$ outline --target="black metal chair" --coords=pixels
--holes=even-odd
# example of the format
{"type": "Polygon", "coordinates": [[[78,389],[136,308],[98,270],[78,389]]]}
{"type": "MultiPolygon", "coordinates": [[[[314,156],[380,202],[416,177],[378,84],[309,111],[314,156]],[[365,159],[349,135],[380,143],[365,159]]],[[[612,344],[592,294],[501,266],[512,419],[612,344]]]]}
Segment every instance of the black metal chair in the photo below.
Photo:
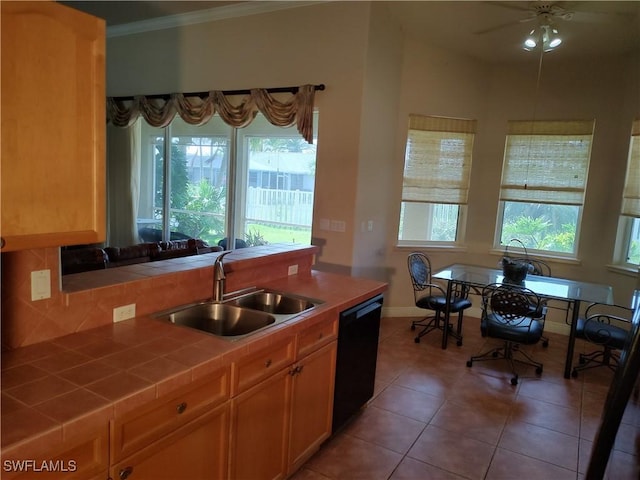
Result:
{"type": "Polygon", "coordinates": [[[623,349],[630,331],[633,309],[617,305],[610,305],[595,303],[588,305],[584,317],[579,318],[576,327],[576,337],[601,347],[593,352],[579,355],[579,364],[572,369],[572,377],[577,377],[578,372],[593,368],[604,366],[615,371],[619,362],[619,356],[617,352],[623,349]]]}
{"type": "MultiPolygon", "coordinates": [[[[552,277],[550,266],[542,260],[530,258],[521,259],[529,263],[530,267],[529,275],[552,277]]],[[[539,308],[532,308],[530,315],[534,318],[542,319],[545,315],[547,310],[547,301],[541,298],[539,308]]],[[[544,334],[541,338],[542,346],[546,348],[549,344],[549,339],[544,334]]]]}
{"type": "MultiPolygon", "coordinates": [[[[439,285],[432,283],[432,271],[429,258],[425,254],[418,252],[413,252],[408,257],[408,267],[413,287],[415,305],[419,308],[433,311],[433,314],[411,323],[411,330],[423,327],[414,340],[417,344],[422,337],[433,330],[441,330],[445,328],[444,321],[447,295],[445,290],[439,285]]],[[[468,290],[459,288],[452,292],[449,307],[449,314],[458,313],[458,322],[456,331],[451,324],[445,326],[449,329],[448,334],[456,338],[458,346],[462,345],[462,338],[461,334],[463,315],[463,311],[473,305],[468,298],[468,290]]]]}
{"type": "Polygon", "coordinates": [[[503,340],[503,345],[492,349],[479,355],[471,357],[467,362],[467,366],[471,367],[475,361],[503,359],[509,361],[513,375],[511,385],[517,385],[519,376],[515,368],[515,362],[535,367],[536,374],[540,375],[543,370],[543,365],[533,359],[526,353],[520,349],[520,345],[532,345],[538,343],[542,336],[544,325],[544,316],[535,319],[530,314],[532,305],[538,308],[541,302],[539,296],[529,289],[509,284],[492,284],[485,287],[482,292],[482,307],[481,332],[483,336],[503,340]],[[525,358],[516,358],[516,354],[525,358]]]}

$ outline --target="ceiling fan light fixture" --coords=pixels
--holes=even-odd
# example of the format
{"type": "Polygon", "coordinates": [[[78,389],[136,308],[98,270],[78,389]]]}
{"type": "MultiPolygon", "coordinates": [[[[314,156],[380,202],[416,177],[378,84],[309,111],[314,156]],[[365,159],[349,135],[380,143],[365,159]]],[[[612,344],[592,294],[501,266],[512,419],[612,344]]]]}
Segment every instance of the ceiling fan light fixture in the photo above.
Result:
{"type": "Polygon", "coordinates": [[[523,46],[524,50],[531,51],[535,50],[540,42],[544,52],[549,52],[553,50],[561,44],[562,40],[558,31],[556,28],[548,24],[543,24],[539,27],[532,30],[525,39],[523,46]]]}
{"type": "Polygon", "coordinates": [[[526,38],[524,42],[523,47],[525,50],[529,51],[533,50],[537,46],[538,40],[537,36],[536,35],[536,29],[533,29],[526,38]]]}
{"type": "Polygon", "coordinates": [[[560,38],[558,30],[555,28],[550,28],[549,38],[548,42],[548,46],[552,49],[557,47],[558,46],[562,43],[562,39],[560,38]]]}

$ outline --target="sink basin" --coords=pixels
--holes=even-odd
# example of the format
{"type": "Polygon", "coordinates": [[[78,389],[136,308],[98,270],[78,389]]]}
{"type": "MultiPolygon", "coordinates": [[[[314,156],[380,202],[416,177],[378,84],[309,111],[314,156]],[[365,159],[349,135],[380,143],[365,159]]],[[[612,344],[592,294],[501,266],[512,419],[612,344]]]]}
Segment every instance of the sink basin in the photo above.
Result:
{"type": "Polygon", "coordinates": [[[316,303],[309,299],[277,292],[260,290],[260,291],[253,292],[228,301],[228,303],[234,305],[245,308],[266,312],[277,315],[284,315],[297,314],[314,307],[316,303]]]}
{"type": "Polygon", "coordinates": [[[285,293],[262,289],[257,290],[253,289],[247,293],[239,294],[221,303],[212,301],[182,306],[156,313],[155,318],[215,335],[228,340],[237,340],[273,325],[288,321],[301,313],[322,303],[322,301],[285,293]]]}
{"type": "Polygon", "coordinates": [[[165,318],[175,324],[189,327],[223,337],[234,337],[248,334],[275,323],[275,317],[267,313],[255,310],[247,309],[228,304],[214,303],[202,303],[171,312],[165,318]]]}

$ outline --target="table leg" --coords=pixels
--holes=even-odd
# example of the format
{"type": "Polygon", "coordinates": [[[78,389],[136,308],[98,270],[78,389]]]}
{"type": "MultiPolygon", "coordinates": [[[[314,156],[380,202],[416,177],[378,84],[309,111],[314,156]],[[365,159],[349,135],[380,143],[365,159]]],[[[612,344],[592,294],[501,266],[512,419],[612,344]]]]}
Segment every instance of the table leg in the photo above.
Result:
{"type": "Polygon", "coordinates": [[[580,304],[580,300],[574,300],[572,310],[573,308],[572,314],[569,339],[567,349],[567,354],[565,362],[564,378],[569,379],[571,378],[572,362],[573,357],[576,333],[577,324],[579,316],[580,304]]]}
{"type": "Polygon", "coordinates": [[[446,303],[444,311],[444,321],[442,341],[442,349],[447,349],[448,339],[450,315],[450,310],[452,290],[452,281],[448,279],[447,284],[447,288],[446,303]]]}

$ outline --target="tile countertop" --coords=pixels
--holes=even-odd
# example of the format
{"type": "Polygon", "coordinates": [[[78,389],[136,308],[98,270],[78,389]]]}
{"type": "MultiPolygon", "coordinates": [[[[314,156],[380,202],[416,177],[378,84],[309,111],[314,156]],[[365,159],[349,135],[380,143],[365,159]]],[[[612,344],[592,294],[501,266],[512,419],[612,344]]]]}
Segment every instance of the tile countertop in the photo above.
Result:
{"type": "Polygon", "coordinates": [[[194,330],[164,322],[146,316],[92,329],[2,353],[1,372],[1,417],[2,427],[1,444],[4,456],[34,445],[54,445],[68,436],[80,434],[138,406],[153,400],[220,368],[228,366],[239,357],[268,345],[284,336],[294,335],[304,327],[304,322],[322,313],[335,314],[385,290],[387,285],[377,281],[314,271],[306,275],[296,275],[266,283],[260,286],[323,300],[323,304],[286,322],[237,341],[229,341],[194,330]]]}

